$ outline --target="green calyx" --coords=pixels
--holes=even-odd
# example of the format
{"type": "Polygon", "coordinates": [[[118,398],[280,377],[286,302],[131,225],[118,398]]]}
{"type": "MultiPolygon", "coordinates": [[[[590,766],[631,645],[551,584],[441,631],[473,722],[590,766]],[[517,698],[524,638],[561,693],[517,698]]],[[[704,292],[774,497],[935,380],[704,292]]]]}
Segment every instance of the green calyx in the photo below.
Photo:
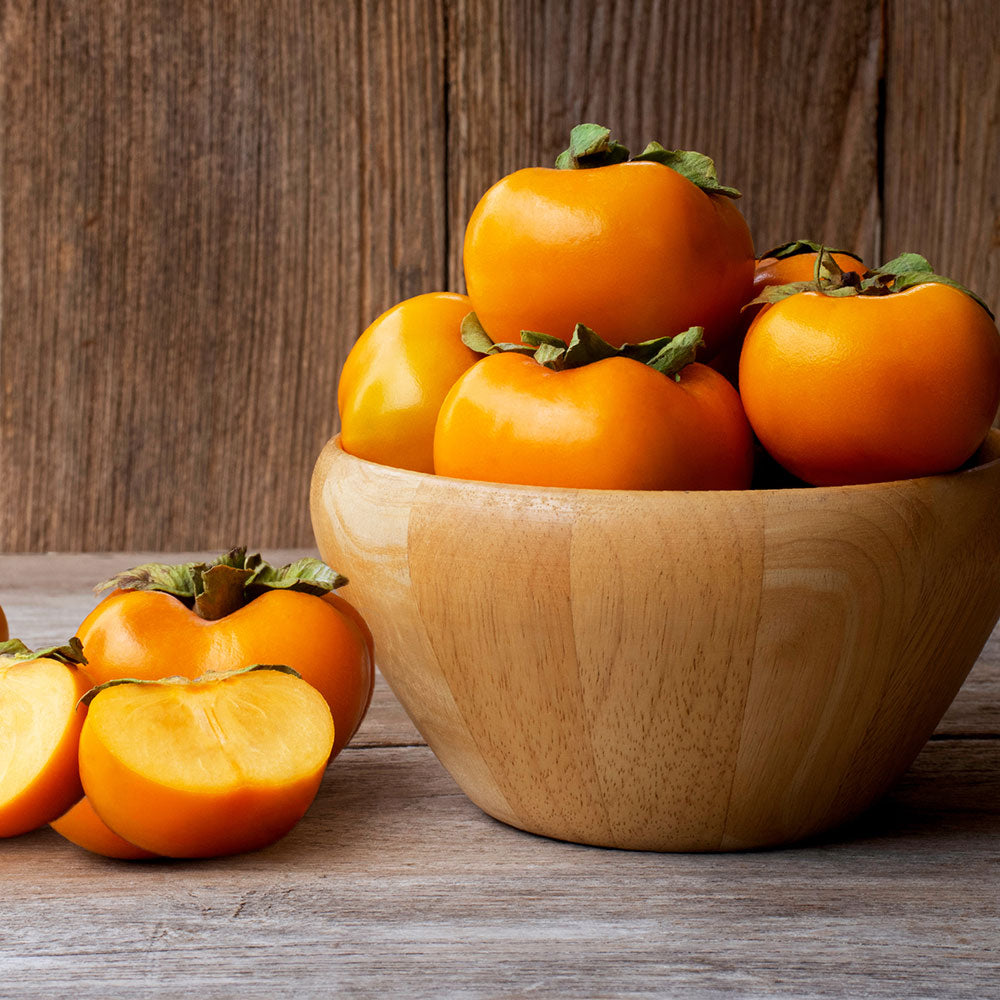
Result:
{"type": "Polygon", "coordinates": [[[707,193],[737,199],[741,197],[740,190],[722,185],[719,181],[714,161],[703,153],[687,150],[668,150],[656,141],[649,142],[642,152],[631,158],[628,148],[612,139],[609,129],[593,123],[576,125],[571,131],[569,147],[556,158],[555,165],[557,169],[588,169],[628,162],[656,162],[668,167],[686,178],[707,193]]]}
{"type": "Polygon", "coordinates": [[[813,280],[766,287],[761,294],[746,305],[772,304],[801,292],[815,292],[832,297],[864,296],[869,297],[892,295],[922,284],[943,284],[954,288],[969,296],[985,310],[992,320],[995,315],[978,295],[954,280],[935,273],[926,258],[916,253],[904,253],[878,268],[869,270],[863,275],[841,269],[827,248],[820,248],[816,261],[813,280]]]}
{"type": "Polygon", "coordinates": [[[863,263],[861,256],[852,251],[844,249],[827,247],[822,244],[807,240],[795,240],[784,243],[759,255],[759,260],[772,259],[781,260],[808,253],[820,253],[825,250],[832,254],[845,255],[863,263]]]}
{"type": "Polygon", "coordinates": [[[554,371],[576,368],[613,357],[621,357],[640,362],[677,381],[683,368],[695,360],[697,351],[703,344],[703,327],[693,327],[673,337],[658,338],[634,344],[628,343],[616,348],[606,342],[596,333],[580,322],[576,325],[568,343],[563,339],[546,334],[522,330],[520,344],[494,342],[473,312],[464,317],[461,329],[463,343],[472,350],[483,355],[511,352],[532,356],[536,362],[554,371]]]}
{"type": "Polygon", "coordinates": [[[20,639],[12,639],[0,643],[0,660],[11,662],[25,662],[41,659],[53,659],[71,666],[82,665],[88,662],[83,650],[82,642],[78,637],[74,636],[64,645],[45,648],[37,650],[30,650],[20,639]]]}
{"type": "Polygon", "coordinates": [[[226,680],[236,676],[253,672],[267,670],[288,674],[301,679],[301,674],[290,666],[279,664],[254,664],[250,666],[229,671],[209,671],[195,679],[179,675],[155,679],[117,678],[105,682],[90,689],[80,698],[78,705],[89,706],[96,696],[103,691],[113,687],[125,685],[156,686],[192,686],[226,680]]]}
{"type": "Polygon", "coordinates": [[[95,589],[95,594],[110,589],[157,591],[170,594],[186,604],[201,617],[207,620],[218,620],[246,605],[254,599],[271,590],[289,590],[320,596],[346,584],[348,580],[317,559],[307,557],[279,568],[273,567],[257,553],[249,554],[245,547],[237,547],[208,563],[200,562],[173,565],[152,563],[141,565],[102,582],[95,589]]]}

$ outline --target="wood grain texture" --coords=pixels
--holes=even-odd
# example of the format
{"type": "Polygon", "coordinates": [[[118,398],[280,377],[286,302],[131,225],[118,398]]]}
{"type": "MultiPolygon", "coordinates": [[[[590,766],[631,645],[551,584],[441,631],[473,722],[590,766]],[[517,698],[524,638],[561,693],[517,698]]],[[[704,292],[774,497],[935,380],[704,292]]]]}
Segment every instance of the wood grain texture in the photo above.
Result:
{"type": "Polygon", "coordinates": [[[994,515],[1000,490],[1000,432],[993,432],[976,468],[953,475],[860,487],[670,493],[549,489],[460,481],[379,466],[345,454],[334,439],[317,461],[311,506],[320,553],[355,578],[353,598],[375,633],[381,669],[429,745],[466,793],[489,814],[525,829],[571,841],[652,850],[729,850],[791,842],[844,821],[876,801],[910,764],[961,687],[1000,614],[1000,532],[994,515]]]}
{"type": "Polygon", "coordinates": [[[398,299],[443,281],[444,216],[442,22],[440,11],[418,2],[334,3],[300,0],[246,4],[115,2],[79,4],[5,3],[0,28],[2,79],[0,338],[0,550],[83,549],[308,542],[307,474],[323,442],[336,427],[336,378],[347,348],[370,318],[398,299]]]}
{"type": "Polygon", "coordinates": [[[1000,306],[1000,192],[995,181],[1000,167],[1000,36],[996,29],[996,9],[993,3],[958,0],[896,0],[888,5],[886,56],[885,204],[884,209],[885,257],[907,250],[921,251],[939,271],[975,289],[996,312],[1000,306]]]}
{"type": "Polygon", "coordinates": [[[722,856],[664,856],[608,851],[544,840],[495,823],[469,803],[425,748],[345,751],[332,767],[307,818],[283,841],[264,852],[206,863],[119,863],[86,855],[46,830],[7,842],[0,849],[3,993],[10,1000],[48,995],[158,997],[194,991],[208,998],[347,995],[364,997],[627,996],[865,998],[916,996],[978,1000],[994,995],[1000,914],[994,889],[995,847],[1000,831],[1000,752],[995,742],[931,744],[892,798],[857,826],[795,850],[722,856]]]}
{"type": "MultiPolygon", "coordinates": [[[[285,840],[264,852],[211,862],[128,864],[85,854],[47,830],[0,843],[0,975],[5,999],[69,995],[82,998],[179,996],[195,991],[206,998],[351,995],[360,997],[626,996],[864,998],[934,997],[943,1000],[981,1000],[995,995],[1000,911],[993,886],[1000,821],[1000,728],[979,694],[962,704],[971,686],[994,692],[1000,681],[995,634],[939,731],[889,797],[855,823],[795,849],[728,855],[650,855],[575,846],[525,834],[489,819],[468,801],[427,749],[397,730],[383,747],[348,748],[332,766],[308,816],[285,840]],[[984,738],[951,738],[950,726],[984,738]]],[[[163,553],[0,556],[0,601],[28,640],[60,633],[90,610],[93,580],[163,553]]],[[[375,700],[368,721],[384,731],[392,727],[387,701],[375,700]]],[[[278,562],[309,553],[267,552],[278,562]]]]}
{"type": "Polygon", "coordinates": [[[456,291],[463,286],[461,251],[466,220],[485,189],[505,174],[528,164],[549,165],[567,144],[571,126],[582,121],[599,121],[636,152],[654,137],[670,148],[698,149],[715,158],[723,182],[740,188],[745,196],[739,203],[760,251],[792,238],[807,237],[873,254],[877,227],[877,111],[881,20],[878,0],[855,0],[834,5],[791,5],[778,0],[749,4],[736,0],[682,3],[653,0],[638,2],[538,4],[525,0],[453,0],[449,5],[449,280],[456,291]]]}

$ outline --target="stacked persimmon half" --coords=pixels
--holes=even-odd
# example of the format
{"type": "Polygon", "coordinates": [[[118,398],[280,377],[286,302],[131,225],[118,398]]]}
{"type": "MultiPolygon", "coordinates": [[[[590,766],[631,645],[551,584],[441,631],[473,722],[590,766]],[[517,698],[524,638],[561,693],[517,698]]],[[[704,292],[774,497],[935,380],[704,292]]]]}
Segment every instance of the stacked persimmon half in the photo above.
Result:
{"type": "Polygon", "coordinates": [[[934,271],[922,256],[908,252],[874,268],[854,254],[801,240],[756,257],[750,232],[735,204],[740,192],[720,184],[713,161],[697,152],[665,149],[654,141],[635,157],[600,125],[577,125],[555,168],[520,169],[489,188],[470,216],[465,235],[464,262],[468,295],[436,291],[405,300],[378,317],[360,337],[345,362],[338,391],[343,450],[377,463],[449,477],[541,486],[649,490],[702,490],[784,485],[844,486],[945,473],[966,464],[982,443],[1000,405],[1000,336],[988,307],[971,292],[934,271]]]}
{"type": "Polygon", "coordinates": [[[374,678],[373,643],[366,625],[352,606],[331,591],[346,581],[317,560],[305,559],[278,569],[238,548],[209,563],[140,566],[105,583],[114,591],[93,610],[68,645],[32,652],[16,639],[0,645],[0,837],[16,836],[48,823],[65,838],[95,853],[117,858],[205,858],[267,847],[292,829],[312,803],[327,765],[357,730],[370,702],[374,678]]]}

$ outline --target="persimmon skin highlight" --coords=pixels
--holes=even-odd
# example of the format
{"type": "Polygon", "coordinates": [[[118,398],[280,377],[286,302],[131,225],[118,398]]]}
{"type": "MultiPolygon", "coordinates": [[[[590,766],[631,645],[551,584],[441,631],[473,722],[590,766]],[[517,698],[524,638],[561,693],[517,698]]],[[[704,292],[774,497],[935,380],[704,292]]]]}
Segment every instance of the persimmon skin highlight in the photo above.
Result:
{"type": "Polygon", "coordinates": [[[288,590],[268,591],[231,614],[212,622],[202,619],[172,595],[156,591],[114,591],[88,615],[77,632],[87,651],[88,669],[96,684],[123,677],[153,680],[170,673],[194,679],[209,671],[227,672],[259,663],[280,663],[292,667],[328,701],[338,730],[333,752],[335,757],[358,729],[370,702],[374,684],[374,665],[368,640],[357,623],[358,613],[349,614],[336,603],[317,596],[288,590]]]}
{"type": "Polygon", "coordinates": [[[747,223],[730,198],[706,193],[673,169],[656,163],[634,162],[577,170],[528,167],[504,177],[485,193],[470,217],[464,241],[464,264],[469,296],[480,323],[495,342],[519,342],[521,329],[561,337],[578,322],[595,330],[612,346],[678,334],[692,325],[704,326],[705,356],[713,355],[734,331],[742,304],[749,299],[754,267],[753,245],[747,223]]]}
{"type": "Polygon", "coordinates": [[[522,354],[503,353],[485,357],[456,383],[442,407],[435,438],[435,470],[441,476],[524,485],[626,490],[739,489],[748,488],[752,474],[752,437],[736,391],[720,374],[696,362],[681,369],[679,382],[639,362],[616,357],[557,372],[522,354]]]}
{"type": "Polygon", "coordinates": [[[969,459],[985,437],[1000,402],[1000,335],[986,311],[964,292],[942,283],[925,283],[891,295],[833,297],[814,292],[799,293],[773,304],[752,323],[741,354],[739,382],[747,415],[764,448],[787,470],[812,485],[834,486],[906,479],[952,471],[969,459]]]}
{"type": "Polygon", "coordinates": [[[92,686],[88,675],[76,667],[48,658],[9,663],[0,658],[0,733],[5,734],[0,749],[0,837],[16,836],[43,826],[63,813],[83,795],[77,764],[77,747],[86,711],[77,702],[92,686]]]}
{"type": "Polygon", "coordinates": [[[259,849],[274,843],[291,830],[312,803],[320,784],[334,739],[334,723],[327,704],[318,692],[299,678],[273,670],[255,670],[220,679],[205,678],[191,683],[125,684],[102,689],[92,700],[80,739],[80,774],[86,794],[101,821],[130,843],[160,855],[181,858],[212,857],[259,849]]]}
{"type": "Polygon", "coordinates": [[[120,837],[105,824],[94,810],[88,798],[84,796],[64,814],[50,823],[51,827],[65,839],[89,852],[111,858],[125,860],[146,860],[158,857],[155,853],[139,848],[120,837]]]}

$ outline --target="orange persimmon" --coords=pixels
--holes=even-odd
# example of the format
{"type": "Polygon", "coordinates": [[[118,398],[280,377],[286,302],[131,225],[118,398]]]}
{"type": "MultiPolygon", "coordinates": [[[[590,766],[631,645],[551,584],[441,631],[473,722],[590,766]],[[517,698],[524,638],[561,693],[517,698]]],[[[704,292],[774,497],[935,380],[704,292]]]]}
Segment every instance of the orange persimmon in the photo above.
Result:
{"type": "MultiPolygon", "coordinates": [[[[742,310],[736,333],[729,339],[721,352],[711,360],[710,365],[725,376],[732,384],[737,385],[739,359],[746,333],[754,318],[765,308],[766,304],[754,301],[767,288],[795,282],[804,282],[813,279],[819,254],[825,249],[821,244],[807,240],[795,240],[766,251],[755,263],[752,289],[748,295],[749,301],[742,310]]],[[[844,250],[830,250],[830,254],[837,265],[845,272],[851,271],[864,275],[868,267],[852,252],[844,250]]]]}
{"type": "Polygon", "coordinates": [[[827,261],[820,279],[773,288],[768,292],[773,303],[751,324],[740,359],[739,382],[746,413],[765,450],[788,471],[812,485],[842,485],[902,479],[947,472],[963,464],[983,441],[1000,403],[1000,335],[986,307],[966,290],[935,273],[920,255],[906,254],[864,275],[841,273],[835,262],[827,261]]]}
{"type": "Polygon", "coordinates": [[[535,334],[523,335],[538,346],[532,355],[502,347],[485,357],[458,380],[441,408],[435,438],[435,470],[440,476],[527,485],[627,490],[740,489],[749,487],[752,473],[752,436],[737,393],[720,374],[692,360],[701,342],[700,327],[671,338],[613,349],[585,326],[578,325],[569,344],[535,334]]]}
{"type": "Polygon", "coordinates": [[[158,679],[168,673],[194,678],[210,671],[228,671],[258,663],[283,663],[293,668],[328,700],[337,728],[335,756],[355,733],[367,710],[375,681],[369,633],[362,629],[357,612],[329,599],[329,590],[347,582],[315,559],[305,559],[278,570],[240,548],[207,563],[168,566],[149,564],[119,575],[104,585],[117,588],[89,614],[78,630],[87,650],[90,672],[97,684],[116,678],[158,679]]]}
{"type": "Polygon", "coordinates": [[[766,251],[756,262],[753,281],[752,297],[757,297],[766,287],[813,280],[818,256],[825,250],[832,258],[842,272],[853,272],[863,276],[867,271],[867,265],[855,254],[849,251],[831,249],[813,241],[805,240],[795,240],[766,251]]]}
{"type": "Polygon", "coordinates": [[[198,679],[170,678],[159,681],[119,681],[97,688],[91,695],[79,745],[80,778],[91,805],[103,822],[131,845],[168,857],[211,857],[259,849],[279,840],[301,819],[316,795],[333,746],[335,726],[328,705],[316,689],[282,666],[255,666],[224,674],[208,674],[198,679]]]}
{"type": "Polygon", "coordinates": [[[556,162],[558,168],[527,167],[502,178],[485,193],[469,219],[464,242],[464,265],[469,298],[483,328],[497,341],[516,342],[522,329],[559,337],[578,322],[594,329],[612,346],[675,335],[696,324],[704,329],[705,355],[712,356],[733,332],[742,306],[750,296],[754,259],[752,240],[746,222],[733,201],[740,193],[719,183],[712,160],[698,152],[669,150],[653,142],[634,158],[600,126],[586,123],[573,129],[569,148],[556,162]]]}
{"type": "Polygon", "coordinates": [[[120,837],[105,824],[94,810],[88,798],[84,796],[64,814],[50,823],[53,830],[72,843],[90,852],[115,859],[136,860],[150,859],[158,856],[153,852],[142,849],[120,837]]]}
{"type": "Polygon", "coordinates": [[[34,830],[62,814],[83,795],[77,765],[77,748],[85,713],[77,704],[92,685],[89,676],[78,666],[85,661],[78,641],[74,640],[67,646],[32,652],[16,639],[0,644],[0,774],[0,837],[14,836],[34,830]]]}

